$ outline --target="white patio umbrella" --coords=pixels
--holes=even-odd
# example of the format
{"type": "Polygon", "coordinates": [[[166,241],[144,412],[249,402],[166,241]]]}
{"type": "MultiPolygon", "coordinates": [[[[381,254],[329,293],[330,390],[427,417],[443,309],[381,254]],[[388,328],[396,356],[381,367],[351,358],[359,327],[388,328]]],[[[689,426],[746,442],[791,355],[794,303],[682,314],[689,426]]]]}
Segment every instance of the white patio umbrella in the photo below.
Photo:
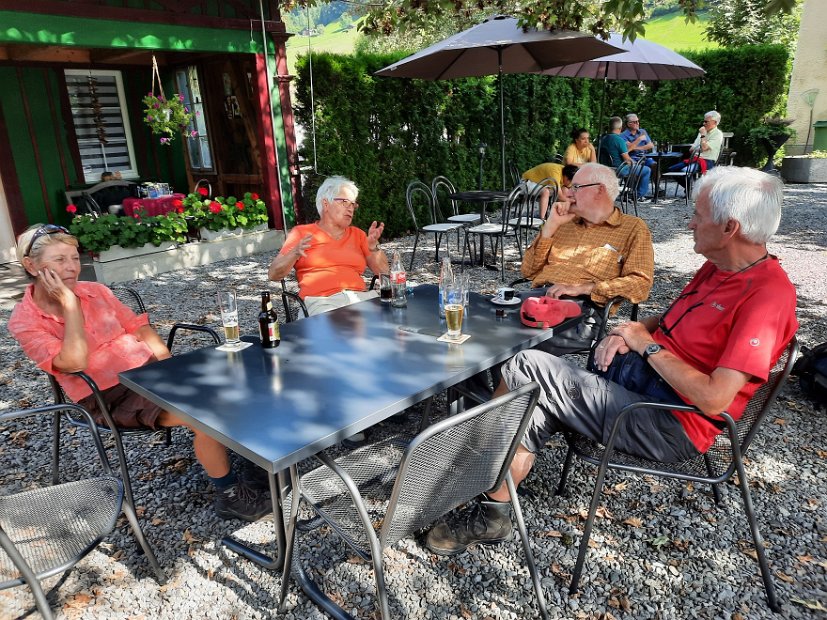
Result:
{"type": "Polygon", "coordinates": [[[524,30],[517,25],[517,19],[506,16],[496,16],[428,47],[375,73],[379,76],[413,78],[432,80],[499,75],[501,166],[503,185],[505,190],[505,147],[504,104],[502,75],[506,73],[536,73],[553,67],[571,64],[623,51],[586,33],[563,30],[552,31],[532,29],[524,30]]]}

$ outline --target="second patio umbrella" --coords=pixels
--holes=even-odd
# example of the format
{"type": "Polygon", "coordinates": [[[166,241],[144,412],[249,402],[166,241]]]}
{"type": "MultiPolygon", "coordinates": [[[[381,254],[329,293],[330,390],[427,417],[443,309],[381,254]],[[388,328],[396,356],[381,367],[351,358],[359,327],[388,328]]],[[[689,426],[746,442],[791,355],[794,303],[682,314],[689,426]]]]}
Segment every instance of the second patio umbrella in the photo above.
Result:
{"type": "Polygon", "coordinates": [[[505,189],[505,137],[502,75],[506,73],[536,73],[553,67],[571,64],[622,51],[586,33],[562,30],[551,31],[531,29],[525,31],[517,25],[517,19],[506,16],[496,16],[420,51],[377,72],[378,76],[414,78],[433,80],[498,75],[499,91],[501,159],[502,181],[505,189]]]}
{"type": "MultiPolygon", "coordinates": [[[[587,78],[604,80],[604,98],[605,96],[605,80],[626,80],[651,81],[683,79],[703,76],[705,72],[702,68],[681,55],[663,46],[638,37],[634,41],[624,40],[620,34],[612,33],[608,42],[624,51],[610,55],[543,70],[542,74],[551,76],[587,78]]],[[[600,114],[598,120],[602,130],[602,122],[603,100],[601,100],[600,114]]]]}

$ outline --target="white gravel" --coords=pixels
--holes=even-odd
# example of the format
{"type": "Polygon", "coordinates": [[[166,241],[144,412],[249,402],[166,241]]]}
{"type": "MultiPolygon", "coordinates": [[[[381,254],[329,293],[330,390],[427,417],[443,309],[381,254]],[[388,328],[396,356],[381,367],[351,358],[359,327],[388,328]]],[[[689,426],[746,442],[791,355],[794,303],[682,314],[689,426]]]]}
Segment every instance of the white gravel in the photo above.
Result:
{"type": "MultiPolygon", "coordinates": [[[[609,475],[604,517],[597,520],[579,594],[569,597],[567,589],[595,471],[578,463],[573,469],[567,498],[553,496],[564,452],[562,441],[554,439],[525,484],[533,494],[521,500],[552,617],[584,619],[635,618],[775,618],[768,609],[737,487],[727,486],[721,506],[715,506],[708,489],[636,476],[609,475]],[[664,535],[666,544],[653,544],[664,535]]],[[[275,602],[281,579],[237,557],[217,543],[221,536],[233,532],[246,539],[267,542],[272,525],[268,520],[251,525],[217,520],[212,509],[212,492],[192,453],[190,437],[179,429],[168,448],[160,438],[126,440],[144,530],[169,576],[169,584],[159,588],[124,523],[69,574],[50,599],[60,618],[242,619],[279,617],[301,619],[324,618],[293,584],[290,588],[285,615],[279,616],[275,602]]],[[[784,389],[767,424],[753,445],[747,464],[760,525],[785,618],[824,617],[827,604],[827,413],[813,410],[792,380],[784,389]]],[[[536,615],[533,591],[517,538],[509,544],[473,550],[447,562],[429,554],[416,540],[404,540],[386,552],[388,584],[393,616],[421,619],[524,618],[536,615]]],[[[788,186],[781,229],[769,249],[780,257],[799,293],[800,340],[807,346],[827,340],[825,301],[827,296],[827,185],[788,186]]],[[[254,333],[259,290],[278,287],[265,281],[269,255],[259,255],[128,283],[142,294],[162,336],[176,319],[219,325],[214,291],[229,284],[238,289],[243,332],[254,333]]],[[[663,309],[703,260],[692,253],[691,234],[685,229],[690,215],[682,199],[641,207],[641,215],[651,226],[656,244],[656,283],[650,300],[642,306],[643,314],[663,309]]],[[[317,531],[303,536],[302,560],[335,598],[362,618],[373,618],[373,579],[368,565],[347,560],[343,545],[317,531]]],[[[0,481],[4,493],[48,483],[50,427],[0,426],[0,481]]],[[[5,328],[11,305],[0,300],[0,411],[50,402],[47,380],[23,356],[5,328]]],[[[0,591],[0,618],[21,617],[33,604],[26,586],[0,591]]],[[[91,451],[66,436],[63,451],[65,477],[88,470],[91,451]]],[[[410,281],[435,282],[431,237],[421,242],[410,281]]],[[[490,292],[500,285],[498,274],[475,267],[470,274],[476,290],[490,292]]],[[[514,250],[507,261],[506,282],[518,277],[518,256],[514,250]]],[[[386,250],[413,247],[411,237],[384,243],[386,250]]]]}

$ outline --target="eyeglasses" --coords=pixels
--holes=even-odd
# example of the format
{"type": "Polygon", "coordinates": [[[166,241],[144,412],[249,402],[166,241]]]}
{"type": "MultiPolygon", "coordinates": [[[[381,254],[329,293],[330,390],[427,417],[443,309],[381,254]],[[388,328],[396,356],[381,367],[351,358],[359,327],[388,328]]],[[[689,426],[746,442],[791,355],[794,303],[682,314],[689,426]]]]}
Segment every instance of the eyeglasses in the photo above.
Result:
{"type": "Polygon", "coordinates": [[[714,122],[714,119],[704,119],[703,124],[707,124],[708,123],[714,122]]]}
{"type": "Polygon", "coordinates": [[[571,191],[576,193],[580,189],[599,185],[603,185],[603,183],[597,182],[593,182],[595,183],[579,184],[572,184],[569,189],[571,189],[571,191]]]}
{"type": "Polygon", "coordinates": [[[333,198],[333,201],[338,202],[343,206],[347,208],[351,206],[355,209],[358,209],[359,205],[358,202],[346,198],[342,198],[336,197],[338,198],[333,198]]]}
{"type": "Polygon", "coordinates": [[[69,230],[62,226],[51,224],[50,224],[39,227],[32,237],[30,242],[23,256],[28,257],[32,249],[35,242],[41,237],[59,233],[70,234],[69,230]]]}
{"type": "Polygon", "coordinates": [[[630,124],[639,124],[639,120],[635,119],[637,120],[631,120],[627,121],[629,125],[630,124]]]}
{"type": "Polygon", "coordinates": [[[658,328],[667,336],[671,336],[672,332],[688,313],[703,305],[703,299],[695,304],[691,305],[672,323],[671,327],[667,327],[665,323],[665,318],[673,309],[677,303],[693,295],[698,293],[698,290],[693,290],[678,296],[661,316],[658,321],[658,328]]]}

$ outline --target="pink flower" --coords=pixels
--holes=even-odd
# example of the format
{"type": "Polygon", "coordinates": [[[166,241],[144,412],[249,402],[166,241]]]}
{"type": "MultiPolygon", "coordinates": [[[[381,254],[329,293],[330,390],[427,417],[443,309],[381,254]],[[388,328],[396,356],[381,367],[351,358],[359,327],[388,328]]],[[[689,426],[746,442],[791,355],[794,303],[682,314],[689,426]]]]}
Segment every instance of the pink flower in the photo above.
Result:
{"type": "Polygon", "coordinates": [[[197,137],[198,136],[198,132],[196,130],[192,130],[190,133],[190,137],[193,138],[197,137]]]}
{"type": "Polygon", "coordinates": [[[259,195],[256,193],[251,193],[250,198],[255,201],[259,200],[259,195]]]}
{"type": "Polygon", "coordinates": [[[146,118],[147,122],[151,122],[153,121],[153,117],[150,115],[149,114],[146,118]]]}
{"type": "Polygon", "coordinates": [[[68,204],[66,207],[66,211],[73,214],[76,213],[77,209],[76,205],[72,204],[68,204]]]}
{"type": "Polygon", "coordinates": [[[189,111],[188,107],[184,107],[184,109],[185,113],[189,113],[189,111]]]}
{"type": "Polygon", "coordinates": [[[179,99],[181,103],[182,102],[184,101],[184,97],[183,95],[179,95],[179,99]]]}
{"type": "Polygon", "coordinates": [[[209,204],[209,210],[214,214],[221,212],[221,204],[217,202],[214,201],[209,204]]]}
{"type": "Polygon", "coordinates": [[[163,144],[167,144],[171,142],[171,139],[167,137],[161,137],[160,139],[160,143],[163,144]]]}
{"type": "Polygon", "coordinates": [[[157,109],[161,106],[157,102],[153,104],[153,108],[157,109]]]}
{"type": "Polygon", "coordinates": [[[198,194],[199,194],[204,197],[205,197],[208,195],[208,191],[207,189],[203,187],[199,187],[197,190],[198,194]]]}

